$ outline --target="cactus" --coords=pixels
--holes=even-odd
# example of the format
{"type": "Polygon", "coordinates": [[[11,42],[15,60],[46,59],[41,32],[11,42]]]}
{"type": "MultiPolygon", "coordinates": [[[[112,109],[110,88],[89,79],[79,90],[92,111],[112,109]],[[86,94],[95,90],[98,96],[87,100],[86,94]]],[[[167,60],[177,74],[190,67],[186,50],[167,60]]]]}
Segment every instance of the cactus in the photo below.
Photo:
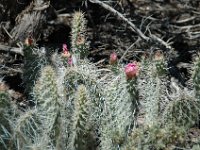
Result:
{"type": "MultiPolygon", "coordinates": [[[[71,115],[72,114],[74,114],[74,102],[75,100],[74,95],[78,95],[76,93],[77,89],[80,85],[84,85],[87,90],[87,95],[90,100],[88,101],[90,106],[90,112],[88,115],[88,117],[91,122],[91,129],[90,133],[95,135],[99,125],[99,117],[101,112],[100,111],[102,106],[102,102],[103,96],[101,89],[101,79],[100,81],[101,70],[97,69],[97,67],[86,59],[82,60],[80,60],[78,64],[75,66],[66,69],[64,81],[66,88],[67,92],[66,95],[67,99],[66,104],[67,116],[68,120],[69,118],[73,119],[71,115]]],[[[71,130],[71,124],[66,123],[68,130],[71,130]]],[[[94,143],[90,145],[95,145],[96,142],[92,142],[94,143]]]]}
{"type": "Polygon", "coordinates": [[[166,63],[163,55],[156,53],[153,58],[149,58],[141,62],[141,72],[139,78],[139,86],[138,84],[139,90],[139,94],[142,99],[141,100],[141,108],[140,114],[145,114],[144,117],[145,119],[143,125],[152,126],[156,124],[160,121],[162,112],[165,106],[165,103],[168,101],[165,95],[166,95],[167,86],[166,85],[168,84],[167,79],[167,72],[166,63]]]}
{"type": "Polygon", "coordinates": [[[176,81],[172,79],[170,83],[171,88],[171,92],[168,95],[169,102],[165,106],[163,114],[163,122],[169,122],[169,121],[181,126],[184,126],[186,130],[187,129],[198,123],[199,117],[199,109],[200,105],[199,96],[200,96],[199,89],[200,89],[199,84],[199,74],[200,62],[198,57],[197,57],[194,62],[194,66],[191,73],[192,75],[193,87],[194,89],[193,90],[186,88],[182,89],[177,83],[176,81]]]}
{"type": "Polygon", "coordinates": [[[12,100],[9,87],[4,83],[2,79],[0,79],[0,149],[4,150],[5,149],[15,149],[15,140],[13,137],[15,121],[16,116],[17,117],[21,111],[20,111],[17,106],[12,100]]]}
{"type": "Polygon", "coordinates": [[[127,142],[123,147],[122,150],[139,150],[154,149],[158,150],[163,149],[171,149],[169,150],[175,149],[173,148],[177,146],[180,147],[185,146],[185,142],[186,142],[184,138],[185,138],[186,133],[184,128],[180,126],[177,126],[173,124],[168,124],[168,126],[164,127],[160,126],[159,122],[156,126],[155,123],[153,126],[144,128],[138,128],[133,131],[130,136],[128,141],[127,142]]]}
{"type": "Polygon", "coordinates": [[[45,52],[46,54],[45,49],[41,48],[42,49],[36,48],[34,48],[34,47],[30,45],[31,46],[25,46],[24,49],[24,61],[23,78],[23,82],[25,86],[25,92],[28,96],[30,100],[31,99],[30,94],[32,92],[34,83],[38,77],[41,66],[45,64],[46,63],[45,52]]]}
{"type": "Polygon", "coordinates": [[[199,56],[195,58],[194,61],[194,66],[193,64],[194,68],[193,66],[192,77],[194,85],[195,95],[198,100],[200,100],[200,83],[199,85],[200,81],[200,57],[199,56]]]}
{"type": "Polygon", "coordinates": [[[72,24],[71,39],[72,52],[74,53],[77,58],[75,59],[83,58],[87,57],[89,48],[89,44],[88,44],[86,36],[86,21],[84,17],[84,14],[81,12],[75,12],[73,16],[72,24]]]}
{"type": "Polygon", "coordinates": [[[11,117],[8,115],[12,115],[10,114],[11,108],[10,104],[11,98],[9,96],[8,92],[3,87],[3,83],[0,82],[0,149],[4,150],[5,148],[6,150],[9,142],[11,129],[9,122],[8,117],[11,117]]]}
{"type": "MultiPolygon", "coordinates": [[[[116,53],[112,53],[109,61],[111,68],[99,68],[86,58],[89,48],[87,40],[84,14],[80,12],[76,12],[73,16],[71,38],[71,47],[72,51],[69,51],[66,44],[63,44],[63,53],[59,54],[55,52],[52,56],[50,61],[46,54],[40,50],[32,47],[32,41],[28,38],[24,52],[24,57],[25,61],[23,78],[26,83],[25,93],[29,96],[28,99],[34,101],[34,106],[23,109],[13,108],[8,89],[2,87],[0,82],[0,149],[33,150],[53,149],[58,150],[86,150],[90,149],[114,150],[119,149],[123,150],[142,149],[173,149],[177,146],[187,147],[189,142],[184,139],[187,129],[195,125],[199,119],[200,96],[199,75],[200,62],[199,58],[195,61],[192,76],[194,84],[193,89],[184,88],[180,86],[172,79],[170,83],[168,82],[169,74],[167,74],[166,61],[162,52],[158,50],[154,56],[147,59],[140,63],[136,62],[132,62],[123,67],[118,60],[116,53]],[[144,121],[142,122],[139,117],[143,117],[144,121]]],[[[198,145],[192,148],[198,148],[198,145]]]]}
{"type": "Polygon", "coordinates": [[[71,129],[71,133],[70,133],[68,149],[75,150],[87,150],[89,145],[88,144],[90,140],[91,142],[90,136],[91,138],[90,131],[90,122],[89,118],[90,108],[90,100],[88,96],[88,93],[85,86],[83,85],[79,85],[77,89],[76,96],[74,102],[74,113],[72,117],[71,129]]]}
{"type": "Polygon", "coordinates": [[[58,92],[58,88],[56,74],[54,70],[51,66],[45,66],[45,67],[41,69],[41,74],[38,80],[35,85],[33,94],[35,98],[38,112],[37,113],[39,117],[41,123],[41,129],[44,133],[42,134],[48,134],[51,138],[54,145],[58,146],[61,141],[62,143],[62,139],[60,142],[59,140],[62,135],[62,128],[63,130],[61,118],[62,114],[61,113],[63,109],[62,106],[64,106],[62,103],[60,96],[58,92]]]}
{"type": "Polygon", "coordinates": [[[19,150],[24,149],[33,143],[34,138],[38,133],[38,121],[36,115],[36,110],[32,109],[30,109],[23,112],[21,112],[14,120],[12,125],[13,127],[13,135],[14,139],[13,141],[15,144],[16,149],[19,150]]]}
{"type": "Polygon", "coordinates": [[[154,78],[150,77],[146,84],[144,85],[146,86],[145,91],[146,94],[144,95],[145,97],[145,125],[151,126],[155,124],[156,124],[159,119],[159,113],[160,105],[159,105],[161,93],[160,91],[161,83],[160,79],[158,77],[154,78]]]}
{"type": "MultiPolygon", "coordinates": [[[[128,89],[129,83],[127,83],[126,78],[124,73],[120,73],[120,74],[116,76],[114,75],[106,85],[104,88],[105,101],[104,101],[101,120],[100,131],[100,136],[101,146],[100,146],[102,150],[107,150],[120,148],[126,140],[129,132],[130,132],[134,122],[134,113],[136,112],[136,108],[134,107],[133,102],[135,99],[131,93],[129,88],[128,89]]],[[[136,85],[131,85],[134,86],[136,85]]]]}
{"type": "Polygon", "coordinates": [[[176,125],[183,126],[187,129],[190,127],[191,127],[197,123],[199,119],[199,110],[200,104],[198,100],[193,96],[193,94],[186,90],[181,90],[180,88],[180,92],[178,96],[174,97],[171,96],[171,101],[167,104],[163,113],[164,122],[169,123],[167,122],[172,122],[176,124],[176,125]]]}

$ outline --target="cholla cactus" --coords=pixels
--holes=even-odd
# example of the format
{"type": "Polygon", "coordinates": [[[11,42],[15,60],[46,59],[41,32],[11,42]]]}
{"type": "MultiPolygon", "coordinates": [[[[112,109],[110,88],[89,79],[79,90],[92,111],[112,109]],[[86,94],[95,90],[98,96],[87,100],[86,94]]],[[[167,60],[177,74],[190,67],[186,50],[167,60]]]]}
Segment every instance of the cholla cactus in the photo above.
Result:
{"type": "MultiPolygon", "coordinates": [[[[89,47],[86,36],[86,21],[84,17],[84,14],[81,12],[75,12],[73,16],[72,25],[71,38],[71,42],[72,50],[74,54],[79,54],[80,58],[84,58],[85,57],[88,55],[88,51],[89,47]]],[[[76,59],[78,59],[77,57],[76,59]]]]}
{"type": "Polygon", "coordinates": [[[168,126],[164,127],[160,126],[160,124],[158,123],[150,127],[142,128],[138,128],[133,131],[130,136],[129,139],[125,145],[123,146],[122,150],[145,150],[154,149],[158,150],[163,149],[167,149],[171,150],[175,148],[176,146],[181,147],[185,145],[186,140],[184,139],[185,135],[186,135],[185,130],[183,127],[174,125],[175,124],[168,124],[168,126]]]}
{"type": "Polygon", "coordinates": [[[71,123],[71,129],[69,137],[69,140],[68,149],[73,150],[87,150],[89,145],[87,144],[91,141],[90,137],[90,133],[89,128],[90,130],[90,124],[89,115],[91,106],[89,105],[91,104],[87,90],[85,86],[83,85],[79,85],[77,90],[75,99],[74,104],[74,110],[71,123]]]}
{"type": "Polygon", "coordinates": [[[41,129],[43,133],[43,135],[48,134],[51,139],[53,144],[57,147],[64,138],[61,140],[60,136],[62,136],[63,128],[61,118],[63,114],[62,113],[62,112],[64,105],[60,95],[59,96],[58,84],[55,71],[54,70],[51,66],[45,66],[45,67],[41,69],[41,74],[35,85],[33,95],[35,98],[37,109],[37,114],[41,123],[41,129]]]}
{"type": "Polygon", "coordinates": [[[116,53],[111,53],[109,62],[111,69],[102,68],[100,69],[88,61],[86,57],[89,48],[87,40],[84,15],[80,12],[76,12],[73,17],[72,26],[71,41],[72,51],[69,50],[66,44],[63,44],[63,51],[61,55],[57,53],[53,54],[49,63],[54,66],[44,66],[50,60],[42,49],[36,49],[31,46],[33,41],[27,39],[24,51],[25,64],[24,73],[24,82],[26,82],[26,93],[30,92],[33,88],[30,98],[36,103],[33,107],[28,107],[28,109],[14,113],[7,88],[2,88],[0,81],[0,149],[33,150],[53,149],[58,150],[94,150],[98,149],[103,150],[112,150],[119,149],[123,150],[142,149],[172,149],[178,144],[183,145],[183,141],[184,131],[195,124],[199,120],[200,94],[200,59],[195,60],[193,76],[194,86],[195,90],[182,89],[172,81],[168,85],[167,78],[167,71],[165,58],[161,51],[157,51],[154,57],[147,59],[140,63],[136,62],[129,63],[123,68],[119,62],[116,53]],[[143,115],[144,121],[139,125],[139,115],[143,115]],[[38,72],[39,68],[41,72],[39,76],[38,72]]]}
{"type": "Polygon", "coordinates": [[[17,149],[17,140],[18,140],[15,135],[16,118],[20,115],[21,111],[17,108],[17,105],[13,102],[11,98],[10,91],[9,87],[0,79],[0,149],[4,150],[11,149],[17,149]]]}
{"type": "Polygon", "coordinates": [[[1,78],[0,81],[0,149],[5,150],[3,149],[7,149],[8,144],[10,136],[11,129],[10,126],[8,119],[9,115],[12,115],[10,114],[11,108],[11,98],[10,98],[8,93],[8,89],[5,84],[1,81],[1,78]]]}
{"type": "Polygon", "coordinates": [[[160,51],[156,51],[154,56],[153,63],[155,66],[156,71],[154,73],[161,77],[164,76],[166,77],[167,69],[167,63],[164,57],[164,54],[160,51]]]}
{"type": "Polygon", "coordinates": [[[39,71],[42,65],[44,65],[46,62],[46,52],[44,48],[38,49],[40,48],[35,48],[31,45],[27,45],[26,47],[25,45],[23,52],[24,50],[24,65],[23,80],[25,87],[25,93],[31,98],[29,94],[33,91],[32,90],[34,83],[37,79],[39,74],[39,71]]]}
{"type": "Polygon", "coordinates": [[[172,122],[177,125],[185,127],[186,129],[193,126],[198,120],[199,118],[199,109],[200,105],[199,100],[197,100],[194,96],[193,92],[186,89],[182,90],[181,88],[176,85],[178,89],[178,92],[177,89],[172,89],[174,90],[169,97],[171,99],[169,103],[165,106],[165,109],[163,113],[162,114],[164,120],[163,121],[167,123],[172,122]]]}
{"type": "Polygon", "coordinates": [[[17,150],[22,150],[27,148],[25,147],[29,147],[28,146],[33,144],[34,138],[38,133],[38,121],[36,116],[36,110],[32,109],[28,110],[24,111],[26,112],[21,112],[16,118],[15,117],[12,125],[13,131],[13,141],[17,150]]]}
{"type": "Polygon", "coordinates": [[[192,75],[194,86],[195,94],[196,98],[200,101],[200,57],[198,57],[200,56],[196,57],[194,61],[194,65],[192,75]]]}
{"type": "Polygon", "coordinates": [[[200,94],[199,90],[200,90],[199,82],[200,72],[199,73],[200,63],[199,58],[196,58],[195,63],[194,61],[194,66],[192,74],[192,77],[194,89],[192,90],[187,88],[182,89],[178,84],[172,77],[172,79],[170,83],[170,90],[167,94],[169,100],[167,104],[165,106],[164,110],[162,114],[163,118],[163,122],[168,123],[169,121],[181,126],[183,126],[187,129],[197,123],[199,119],[199,110],[200,104],[199,97],[200,99],[200,94]]]}
{"type": "Polygon", "coordinates": [[[145,108],[144,109],[145,112],[139,112],[141,113],[145,113],[145,117],[144,115],[145,120],[144,125],[151,126],[155,125],[159,121],[161,117],[160,115],[162,111],[160,111],[164,108],[163,104],[167,101],[167,97],[165,97],[165,93],[167,88],[166,85],[167,83],[166,78],[166,74],[164,74],[166,71],[165,63],[163,58],[163,56],[161,60],[160,57],[155,59],[152,61],[150,60],[146,60],[140,64],[144,67],[141,69],[141,73],[139,77],[139,86],[138,84],[139,90],[139,94],[141,97],[141,108],[145,108]]]}
{"type": "Polygon", "coordinates": [[[108,79],[106,85],[104,88],[105,101],[104,102],[102,115],[102,119],[100,127],[100,133],[101,149],[104,150],[116,149],[121,147],[126,140],[129,132],[130,132],[134,124],[135,112],[136,114],[137,109],[135,105],[135,103],[136,97],[132,97],[135,93],[135,91],[130,90],[130,86],[134,87],[135,85],[134,84],[130,85],[130,83],[127,83],[127,80],[124,72],[121,69],[121,73],[118,75],[111,75],[113,74],[109,75],[112,76],[108,82],[108,79]],[[130,92],[132,91],[133,93],[130,92]]]}
{"type": "MultiPolygon", "coordinates": [[[[66,69],[64,83],[65,83],[66,89],[68,92],[66,94],[68,99],[67,104],[69,106],[68,110],[70,110],[73,106],[72,107],[73,100],[73,96],[74,91],[76,91],[78,86],[82,84],[87,88],[87,92],[89,93],[91,101],[90,102],[91,107],[97,107],[100,105],[102,96],[101,92],[102,85],[101,87],[103,81],[101,79],[101,70],[99,70],[96,66],[85,59],[86,60],[80,60],[79,64],[77,65],[66,69]],[[69,101],[71,100],[72,102],[69,101]]],[[[97,116],[95,116],[98,110],[96,108],[92,108],[94,109],[92,114],[95,120],[97,116]]],[[[71,110],[71,112],[72,114],[73,110],[71,110]]]]}

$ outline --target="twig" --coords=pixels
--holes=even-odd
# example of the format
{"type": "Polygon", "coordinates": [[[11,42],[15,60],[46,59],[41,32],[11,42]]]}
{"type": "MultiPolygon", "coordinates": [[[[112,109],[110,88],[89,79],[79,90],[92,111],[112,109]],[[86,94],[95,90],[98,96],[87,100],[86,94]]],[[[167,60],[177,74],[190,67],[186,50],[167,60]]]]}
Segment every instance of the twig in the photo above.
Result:
{"type": "Polygon", "coordinates": [[[13,38],[4,26],[2,26],[3,29],[10,38],[13,39],[13,38]]]}
{"type": "Polygon", "coordinates": [[[164,41],[158,37],[154,36],[156,35],[150,35],[152,36],[148,37],[142,33],[142,31],[136,27],[136,25],[134,24],[126,18],[119,12],[107,4],[98,0],[88,0],[92,3],[93,3],[97,4],[101,6],[107,10],[111,12],[118,17],[120,18],[118,19],[125,21],[129,26],[130,24],[131,29],[137,33],[144,41],[151,43],[158,43],[163,46],[167,49],[171,49],[173,48],[164,41]]]}
{"type": "Polygon", "coordinates": [[[181,20],[174,21],[173,23],[180,24],[182,24],[193,20],[197,18],[195,17],[196,16],[192,17],[181,20]]]}
{"type": "Polygon", "coordinates": [[[151,41],[154,43],[156,43],[156,42],[162,45],[167,49],[172,49],[172,47],[167,43],[158,37],[152,34],[150,37],[151,37],[151,41]]]}
{"type": "Polygon", "coordinates": [[[20,74],[23,73],[21,69],[17,69],[19,70],[11,68],[9,69],[4,71],[2,70],[0,71],[0,75],[11,75],[12,77],[13,74],[20,73],[20,74]]]}
{"type": "Polygon", "coordinates": [[[143,40],[148,41],[149,41],[149,38],[142,33],[135,25],[126,18],[119,12],[110,6],[106,4],[105,3],[98,0],[88,0],[92,3],[94,3],[98,4],[104,8],[108,10],[117,16],[122,20],[128,23],[133,29],[143,40]]]}
{"type": "Polygon", "coordinates": [[[18,68],[17,69],[9,67],[3,65],[0,69],[0,75],[6,75],[4,74],[9,75],[7,74],[11,75],[17,73],[23,73],[22,69],[18,68]]]}
{"type": "Polygon", "coordinates": [[[11,47],[9,46],[1,45],[0,43],[0,51],[11,52],[12,53],[19,54],[23,56],[23,52],[22,48],[11,47]]]}
{"type": "Polygon", "coordinates": [[[130,44],[132,45],[127,48],[129,49],[126,49],[126,50],[123,54],[119,61],[120,63],[122,61],[128,52],[134,45],[140,41],[139,37],[133,44],[130,44]]]}

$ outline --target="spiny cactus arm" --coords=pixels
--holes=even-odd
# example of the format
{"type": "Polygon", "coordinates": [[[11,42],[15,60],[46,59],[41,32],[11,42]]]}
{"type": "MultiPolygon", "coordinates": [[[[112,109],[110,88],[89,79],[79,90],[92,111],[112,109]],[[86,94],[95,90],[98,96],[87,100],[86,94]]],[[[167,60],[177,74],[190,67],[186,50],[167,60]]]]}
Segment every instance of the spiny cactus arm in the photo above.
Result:
{"type": "Polygon", "coordinates": [[[126,139],[128,134],[133,126],[134,122],[134,113],[135,109],[133,105],[133,98],[129,91],[128,85],[124,72],[121,72],[118,76],[114,75],[106,85],[104,88],[105,99],[102,112],[102,118],[100,127],[100,131],[101,137],[100,136],[101,144],[101,149],[115,149],[121,147],[126,139]]]}
{"type": "Polygon", "coordinates": [[[76,93],[76,97],[74,103],[74,113],[72,119],[72,124],[71,133],[69,138],[69,142],[68,149],[76,150],[80,149],[85,150],[87,149],[87,145],[88,141],[87,140],[87,136],[89,132],[89,127],[88,123],[89,119],[89,107],[90,102],[87,91],[86,87],[83,85],[79,85],[76,93]]]}
{"type": "MultiPolygon", "coordinates": [[[[84,17],[84,14],[81,12],[75,12],[73,16],[72,23],[71,40],[72,50],[74,54],[77,54],[81,55],[78,57],[83,58],[84,58],[88,55],[89,45],[87,41],[86,28],[86,21],[84,17]]],[[[76,59],[78,59],[77,57],[76,59]]]]}
{"type": "Polygon", "coordinates": [[[23,149],[28,146],[32,144],[33,137],[34,139],[38,133],[39,133],[38,128],[39,123],[37,119],[36,109],[31,109],[29,110],[24,111],[26,112],[21,112],[21,114],[17,117],[15,118],[14,123],[13,125],[12,123],[13,129],[13,136],[12,140],[15,144],[15,145],[18,150],[23,149]]]}
{"type": "Polygon", "coordinates": [[[195,94],[198,100],[200,100],[200,57],[199,56],[194,59],[194,63],[193,68],[192,75],[194,86],[195,94]]]}
{"type": "Polygon", "coordinates": [[[33,89],[32,89],[34,84],[37,79],[39,75],[39,71],[43,64],[44,66],[46,62],[45,49],[33,48],[35,47],[29,46],[25,46],[24,49],[24,60],[23,77],[23,82],[25,86],[25,93],[29,96],[33,89]]]}
{"type": "Polygon", "coordinates": [[[9,146],[9,142],[13,141],[12,140],[12,120],[15,116],[14,111],[14,105],[8,91],[9,91],[9,89],[7,85],[3,82],[1,78],[0,79],[0,149],[5,150],[3,149],[7,149],[15,145],[11,144],[9,146]]]}
{"type": "Polygon", "coordinates": [[[60,82],[56,81],[61,78],[56,78],[56,73],[54,69],[50,66],[45,66],[45,67],[41,69],[41,74],[39,78],[34,87],[33,95],[36,101],[37,112],[40,122],[42,122],[40,128],[42,131],[42,135],[48,134],[53,145],[57,146],[60,145],[60,141],[56,140],[59,139],[62,135],[63,129],[62,125],[62,121],[61,117],[63,116],[64,105],[62,99],[63,101],[63,97],[60,92],[63,92],[62,89],[58,90],[58,86],[60,82]]]}

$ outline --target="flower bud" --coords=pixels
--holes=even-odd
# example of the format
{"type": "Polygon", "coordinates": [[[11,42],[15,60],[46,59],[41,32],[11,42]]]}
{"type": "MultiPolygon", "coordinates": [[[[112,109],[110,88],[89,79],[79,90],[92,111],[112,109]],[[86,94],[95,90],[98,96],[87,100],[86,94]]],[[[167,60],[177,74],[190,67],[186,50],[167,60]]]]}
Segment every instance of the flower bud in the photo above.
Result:
{"type": "Polygon", "coordinates": [[[117,55],[114,51],[110,56],[109,64],[112,65],[116,64],[118,59],[117,56],[117,55]]]}
{"type": "Polygon", "coordinates": [[[71,66],[73,63],[73,61],[71,57],[69,58],[68,59],[68,64],[71,66]]]}
{"type": "Polygon", "coordinates": [[[69,58],[71,55],[68,49],[66,44],[63,44],[63,49],[62,47],[63,50],[62,57],[67,58],[69,58]]]}
{"type": "Polygon", "coordinates": [[[71,55],[69,51],[65,51],[62,53],[62,57],[67,58],[69,58],[71,55]]]}
{"type": "Polygon", "coordinates": [[[163,55],[162,51],[158,50],[160,51],[156,51],[155,54],[154,59],[155,61],[159,61],[164,59],[164,55],[163,55]]]}
{"type": "Polygon", "coordinates": [[[63,48],[61,49],[63,49],[63,53],[66,52],[68,52],[69,51],[66,44],[63,44],[63,48]]]}
{"type": "Polygon", "coordinates": [[[132,62],[134,63],[130,63],[125,66],[125,73],[128,80],[135,78],[137,76],[138,76],[139,71],[139,67],[137,63],[138,62],[132,62]]]}
{"type": "Polygon", "coordinates": [[[85,38],[82,36],[78,36],[76,43],[76,45],[83,45],[85,42],[85,38]]]}
{"type": "Polygon", "coordinates": [[[28,37],[24,40],[26,41],[24,42],[26,46],[32,46],[34,41],[32,38],[28,37]]]}

